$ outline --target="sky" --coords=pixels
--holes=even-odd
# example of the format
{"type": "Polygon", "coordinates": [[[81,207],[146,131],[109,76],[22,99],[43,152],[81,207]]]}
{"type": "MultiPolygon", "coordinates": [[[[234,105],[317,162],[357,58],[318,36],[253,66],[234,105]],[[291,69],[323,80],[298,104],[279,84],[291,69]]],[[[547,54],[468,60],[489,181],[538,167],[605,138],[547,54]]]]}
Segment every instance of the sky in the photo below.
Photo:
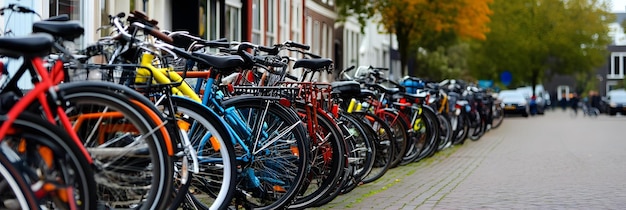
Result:
{"type": "Polygon", "coordinates": [[[613,2],[612,5],[612,11],[615,12],[626,12],[626,0],[610,0],[613,2]]]}

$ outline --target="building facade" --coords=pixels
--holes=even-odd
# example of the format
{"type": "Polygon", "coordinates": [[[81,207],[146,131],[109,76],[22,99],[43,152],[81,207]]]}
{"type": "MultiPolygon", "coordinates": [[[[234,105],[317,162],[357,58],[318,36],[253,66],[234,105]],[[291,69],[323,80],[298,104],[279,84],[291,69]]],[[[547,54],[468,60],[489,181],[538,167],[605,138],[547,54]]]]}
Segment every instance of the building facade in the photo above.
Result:
{"type": "MultiPolygon", "coordinates": [[[[355,19],[349,18],[347,22],[338,23],[334,0],[188,0],[182,1],[161,0],[0,0],[0,6],[6,6],[13,3],[33,9],[45,18],[61,14],[69,14],[71,19],[80,21],[85,29],[85,35],[75,42],[79,49],[97,41],[101,37],[109,35],[110,31],[101,29],[110,25],[108,15],[115,15],[121,12],[128,13],[134,10],[142,11],[159,22],[158,26],[162,30],[174,31],[183,30],[210,40],[224,38],[235,41],[247,41],[262,45],[269,45],[285,42],[289,40],[310,45],[311,53],[335,60],[335,72],[352,65],[358,66],[367,65],[400,68],[394,66],[394,60],[398,60],[394,37],[387,34],[380,34],[376,24],[372,21],[361,32],[361,27],[355,19]]],[[[11,30],[14,35],[24,35],[31,32],[31,24],[40,19],[36,16],[29,14],[13,14],[10,19],[6,16],[0,16],[0,23],[7,23],[6,28],[11,30]]],[[[336,75],[328,74],[322,76],[322,81],[334,80],[336,75]]],[[[302,56],[293,53],[289,56],[302,56]]]]}

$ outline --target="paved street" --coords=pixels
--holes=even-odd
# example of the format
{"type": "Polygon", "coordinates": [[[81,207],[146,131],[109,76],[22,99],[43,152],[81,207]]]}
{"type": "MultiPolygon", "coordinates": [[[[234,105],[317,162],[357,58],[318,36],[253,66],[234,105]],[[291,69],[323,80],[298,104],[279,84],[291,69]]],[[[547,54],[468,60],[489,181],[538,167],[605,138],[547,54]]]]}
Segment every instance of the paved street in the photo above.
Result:
{"type": "Polygon", "coordinates": [[[349,194],[343,195],[319,209],[622,209],[626,207],[626,128],[626,117],[622,116],[613,117],[601,116],[595,119],[585,118],[580,115],[574,118],[560,110],[548,112],[543,116],[525,118],[519,117],[508,117],[500,127],[489,132],[477,142],[469,140],[463,145],[449,149],[421,162],[393,169],[377,182],[361,186],[349,194]]]}

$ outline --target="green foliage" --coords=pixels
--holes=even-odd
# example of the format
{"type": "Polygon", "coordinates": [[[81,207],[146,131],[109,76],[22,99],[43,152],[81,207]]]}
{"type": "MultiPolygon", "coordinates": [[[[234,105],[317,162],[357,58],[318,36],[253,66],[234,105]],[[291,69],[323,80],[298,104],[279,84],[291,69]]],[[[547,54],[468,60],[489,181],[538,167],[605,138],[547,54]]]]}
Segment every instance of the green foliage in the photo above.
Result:
{"type": "Polygon", "coordinates": [[[476,43],[473,47],[474,53],[472,57],[470,66],[474,75],[497,75],[505,70],[512,71],[515,84],[531,83],[533,86],[541,81],[547,71],[553,74],[568,74],[573,75],[579,72],[589,72],[604,63],[608,54],[606,47],[610,42],[608,35],[608,24],[614,21],[614,16],[610,13],[607,5],[602,0],[514,0],[495,0],[491,7],[494,13],[490,24],[491,32],[487,34],[487,40],[482,43],[476,43]]]}
{"type": "Polygon", "coordinates": [[[431,51],[424,49],[417,55],[417,65],[424,71],[419,71],[419,73],[410,73],[414,76],[425,78],[436,81],[440,81],[444,79],[455,78],[460,78],[467,74],[467,59],[469,52],[469,43],[462,43],[445,48],[445,47],[441,46],[431,51]]]}

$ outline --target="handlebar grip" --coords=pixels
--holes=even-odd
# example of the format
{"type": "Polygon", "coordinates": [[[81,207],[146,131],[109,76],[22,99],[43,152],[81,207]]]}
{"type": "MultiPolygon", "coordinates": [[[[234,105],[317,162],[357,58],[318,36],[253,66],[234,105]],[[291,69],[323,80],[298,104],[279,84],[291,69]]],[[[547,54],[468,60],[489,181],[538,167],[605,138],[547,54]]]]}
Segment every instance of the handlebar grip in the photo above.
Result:
{"type": "Polygon", "coordinates": [[[157,38],[167,43],[173,43],[173,41],[174,41],[172,37],[170,37],[167,35],[158,30],[157,28],[149,26],[145,26],[147,27],[145,28],[148,32],[148,33],[157,38]]]}
{"type": "Polygon", "coordinates": [[[354,65],[351,66],[344,70],[344,72],[348,72],[353,70],[357,67],[354,65]]]}
{"type": "Polygon", "coordinates": [[[290,41],[285,44],[286,45],[290,47],[294,47],[299,48],[305,50],[310,50],[310,46],[308,45],[306,45],[290,41]]]}
{"type": "Polygon", "coordinates": [[[25,7],[21,6],[17,6],[16,9],[17,7],[18,12],[25,13],[36,13],[35,11],[25,7]]]}
{"type": "Polygon", "coordinates": [[[271,47],[259,46],[259,48],[258,49],[263,52],[265,52],[271,55],[277,55],[279,53],[279,49],[278,48],[274,46],[275,47],[271,47]]]}
{"type": "Polygon", "coordinates": [[[132,10],[134,11],[130,12],[133,16],[137,18],[146,20],[147,22],[148,18],[147,14],[141,11],[137,10],[132,10]]]}
{"type": "Polygon", "coordinates": [[[243,42],[244,43],[240,43],[238,47],[238,51],[244,51],[251,48],[254,48],[254,46],[249,43],[243,42]]]}

